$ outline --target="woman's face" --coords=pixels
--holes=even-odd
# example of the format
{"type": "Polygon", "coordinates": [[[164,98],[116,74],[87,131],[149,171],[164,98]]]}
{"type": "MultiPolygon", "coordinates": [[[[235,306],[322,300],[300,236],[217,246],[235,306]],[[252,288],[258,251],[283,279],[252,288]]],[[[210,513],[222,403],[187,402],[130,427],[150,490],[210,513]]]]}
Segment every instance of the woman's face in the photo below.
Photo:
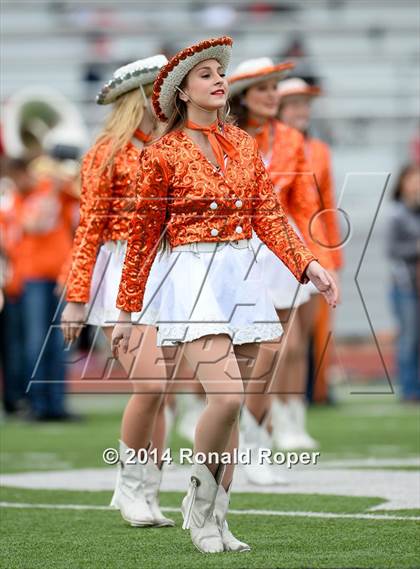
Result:
{"type": "Polygon", "coordinates": [[[279,97],[277,91],[277,81],[273,79],[263,81],[249,88],[243,96],[243,101],[250,114],[261,119],[268,119],[273,118],[277,115],[279,97]]]}
{"type": "Polygon", "coordinates": [[[404,178],[401,189],[402,198],[404,202],[411,206],[420,206],[420,168],[413,168],[408,172],[404,178]]]}
{"type": "Polygon", "coordinates": [[[210,59],[199,63],[188,73],[183,90],[185,94],[179,92],[179,98],[189,104],[189,99],[199,106],[209,110],[217,110],[223,108],[227,102],[228,92],[228,84],[223,69],[218,61],[214,59],[210,59]]]}
{"type": "Polygon", "coordinates": [[[290,95],[285,97],[281,104],[280,113],[280,120],[286,124],[304,133],[309,127],[311,110],[310,97],[306,95],[290,95]]]}

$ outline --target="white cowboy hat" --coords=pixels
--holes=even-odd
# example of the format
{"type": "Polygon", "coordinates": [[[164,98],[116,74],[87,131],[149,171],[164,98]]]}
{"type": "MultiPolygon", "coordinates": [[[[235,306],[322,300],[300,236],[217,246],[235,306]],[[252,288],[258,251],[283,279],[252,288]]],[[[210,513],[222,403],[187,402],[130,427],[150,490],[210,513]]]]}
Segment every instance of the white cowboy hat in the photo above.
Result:
{"type": "Polygon", "coordinates": [[[230,96],[234,96],[242,92],[248,88],[263,81],[270,79],[274,79],[278,80],[283,77],[288,71],[294,67],[293,62],[282,62],[275,65],[271,59],[267,57],[247,60],[240,63],[228,79],[230,88],[230,96]]]}
{"type": "Polygon", "coordinates": [[[141,86],[153,83],[162,67],[167,64],[167,59],[164,55],[160,54],[147,58],[138,60],[134,62],[119,68],[114,73],[112,79],[105,84],[97,96],[96,101],[99,104],[104,105],[112,103],[120,96],[141,86]]]}
{"type": "Polygon", "coordinates": [[[300,78],[291,78],[280,82],[278,86],[278,93],[281,99],[287,96],[294,95],[306,95],[311,97],[315,97],[321,95],[321,91],[320,87],[316,86],[309,85],[307,82],[300,78]]]}
{"type": "Polygon", "coordinates": [[[176,87],[179,87],[185,77],[191,69],[201,62],[210,59],[216,59],[225,71],[227,69],[230,59],[231,53],[232,39],[227,36],[217,38],[208,39],[188,47],[179,52],[161,69],[157,78],[154,84],[154,89],[152,99],[153,106],[158,119],[164,122],[167,121],[172,114],[175,108],[176,87]]]}

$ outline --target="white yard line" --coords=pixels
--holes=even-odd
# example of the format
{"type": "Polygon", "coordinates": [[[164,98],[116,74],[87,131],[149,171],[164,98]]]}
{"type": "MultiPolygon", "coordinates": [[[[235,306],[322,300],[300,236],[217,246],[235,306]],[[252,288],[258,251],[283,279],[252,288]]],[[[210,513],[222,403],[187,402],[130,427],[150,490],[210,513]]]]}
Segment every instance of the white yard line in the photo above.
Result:
{"type": "MultiPolygon", "coordinates": [[[[344,519],[388,520],[395,521],[420,521],[420,516],[405,516],[407,517],[392,515],[368,514],[352,514],[338,513],[298,511],[257,510],[253,509],[243,510],[232,510],[228,513],[236,515],[276,516],[301,517],[344,519]]],[[[108,506],[87,505],[79,504],[53,504],[31,503],[5,502],[0,502],[0,507],[5,508],[28,509],[87,510],[114,511],[116,510],[108,506]]],[[[169,512],[180,512],[180,508],[166,507],[161,507],[162,511],[169,512]]]]}
{"type": "MultiPolygon", "coordinates": [[[[236,468],[234,492],[286,494],[307,494],[378,498],[382,500],[369,509],[369,513],[380,510],[420,509],[420,471],[368,469],[347,468],[330,466],[326,468],[308,466],[290,470],[272,465],[273,474],[281,476],[286,484],[278,483],[272,486],[256,486],[249,483],[243,467],[236,468]]],[[[101,468],[23,472],[11,474],[0,474],[0,486],[54,490],[111,491],[115,488],[116,467],[101,468]]],[[[162,491],[184,491],[188,486],[190,474],[190,467],[173,466],[164,470],[162,491]]]]}

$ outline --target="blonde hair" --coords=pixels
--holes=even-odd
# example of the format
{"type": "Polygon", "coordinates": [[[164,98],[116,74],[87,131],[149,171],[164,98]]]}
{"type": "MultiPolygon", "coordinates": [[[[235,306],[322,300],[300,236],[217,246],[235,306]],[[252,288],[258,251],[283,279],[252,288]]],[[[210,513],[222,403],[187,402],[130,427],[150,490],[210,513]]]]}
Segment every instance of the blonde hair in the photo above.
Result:
{"type": "MultiPolygon", "coordinates": [[[[97,148],[104,144],[108,145],[107,153],[101,168],[100,175],[108,168],[110,175],[112,171],[113,161],[116,155],[128,142],[132,137],[142,120],[144,115],[145,109],[148,105],[148,98],[152,95],[153,84],[149,84],[137,89],[133,90],[126,93],[117,98],[109,115],[107,118],[103,129],[98,136],[95,142],[97,148]]],[[[91,162],[95,161],[95,152],[91,162]]]]}

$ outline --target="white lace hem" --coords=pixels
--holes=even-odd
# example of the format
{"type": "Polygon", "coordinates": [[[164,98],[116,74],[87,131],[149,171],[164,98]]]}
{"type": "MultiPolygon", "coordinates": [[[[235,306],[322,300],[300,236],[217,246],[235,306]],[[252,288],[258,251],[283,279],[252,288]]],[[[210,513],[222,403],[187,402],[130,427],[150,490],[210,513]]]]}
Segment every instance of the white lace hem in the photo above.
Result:
{"type": "Polygon", "coordinates": [[[247,343],[258,343],[278,339],[283,335],[283,330],[280,324],[272,323],[265,323],[255,324],[245,327],[235,327],[219,323],[190,323],[186,324],[158,324],[158,329],[157,344],[160,346],[168,346],[183,343],[190,342],[201,337],[209,335],[226,334],[230,336],[234,345],[239,345],[247,343]]]}

